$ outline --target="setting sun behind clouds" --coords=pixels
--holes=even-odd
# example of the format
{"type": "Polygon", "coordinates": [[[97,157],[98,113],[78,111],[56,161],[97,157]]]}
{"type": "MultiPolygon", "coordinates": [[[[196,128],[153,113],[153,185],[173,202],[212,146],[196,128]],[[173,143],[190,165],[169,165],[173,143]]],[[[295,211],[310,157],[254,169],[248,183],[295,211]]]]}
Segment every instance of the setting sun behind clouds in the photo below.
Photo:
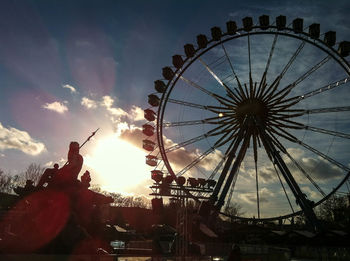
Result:
{"type": "Polygon", "coordinates": [[[133,191],[138,187],[150,179],[150,168],[145,163],[145,157],[146,153],[140,148],[134,146],[126,141],[122,140],[117,134],[114,134],[98,141],[98,143],[91,155],[85,155],[85,165],[94,172],[94,176],[98,179],[102,189],[112,192],[134,194],[148,194],[148,188],[144,187],[143,191],[133,191]]]}

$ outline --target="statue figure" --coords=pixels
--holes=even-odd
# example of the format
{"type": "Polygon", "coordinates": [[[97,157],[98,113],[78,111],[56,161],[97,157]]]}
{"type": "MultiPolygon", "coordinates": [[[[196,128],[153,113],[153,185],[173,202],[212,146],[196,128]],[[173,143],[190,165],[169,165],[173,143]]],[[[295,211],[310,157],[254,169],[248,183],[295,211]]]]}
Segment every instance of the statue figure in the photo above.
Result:
{"type": "Polygon", "coordinates": [[[81,171],[83,163],[83,158],[79,153],[79,151],[80,147],[78,142],[72,141],[69,146],[68,156],[68,160],[66,164],[58,171],[58,175],[55,176],[55,185],[64,186],[76,185],[79,182],[78,179],[79,172],[81,171]]]}
{"type": "Polygon", "coordinates": [[[84,188],[89,188],[90,186],[91,178],[90,173],[87,169],[81,177],[81,186],[84,188]]]}
{"type": "Polygon", "coordinates": [[[32,184],[35,183],[31,180],[27,180],[25,185],[24,187],[18,186],[13,189],[15,193],[21,196],[26,196],[30,194],[35,191],[35,186],[32,184]]]}
{"type": "Polygon", "coordinates": [[[50,181],[54,178],[58,171],[59,165],[56,163],[55,163],[53,168],[47,168],[42,175],[37,185],[37,188],[43,188],[46,183],[48,187],[50,185],[50,181]]]}
{"type": "Polygon", "coordinates": [[[79,153],[80,147],[78,142],[72,141],[69,146],[68,157],[68,164],[66,165],[70,172],[71,178],[72,180],[76,181],[78,178],[79,173],[81,170],[83,163],[83,158],[79,153]]]}
{"type": "MultiPolygon", "coordinates": [[[[14,208],[15,210],[22,209],[23,211],[15,215],[9,215],[7,226],[15,227],[15,239],[7,237],[5,242],[4,237],[0,236],[3,240],[0,246],[0,252],[4,249],[10,249],[19,253],[26,253],[30,252],[62,254],[72,253],[79,247],[81,242],[85,242],[101,236],[101,232],[107,228],[105,218],[101,215],[102,207],[113,202],[113,198],[89,189],[91,180],[90,173],[87,169],[78,181],[78,177],[83,165],[83,158],[79,152],[80,148],[96,133],[97,129],[81,146],[75,141],[71,142],[69,146],[68,157],[67,163],[61,168],[56,164],[51,168],[47,168],[42,175],[36,187],[33,185],[33,181],[27,180],[26,185],[22,187],[17,187],[13,190],[20,196],[18,202],[14,208]]],[[[92,245],[85,246],[80,250],[84,253],[91,253],[96,254],[98,250],[102,247],[111,251],[110,246],[97,242],[92,245]]]]}

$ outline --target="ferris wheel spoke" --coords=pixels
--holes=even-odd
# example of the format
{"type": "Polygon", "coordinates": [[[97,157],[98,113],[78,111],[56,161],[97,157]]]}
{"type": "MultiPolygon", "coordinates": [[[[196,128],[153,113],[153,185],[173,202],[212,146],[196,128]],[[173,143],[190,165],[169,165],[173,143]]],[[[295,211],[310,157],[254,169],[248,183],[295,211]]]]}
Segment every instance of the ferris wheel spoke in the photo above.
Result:
{"type": "MultiPolygon", "coordinates": [[[[229,63],[230,67],[231,70],[235,78],[239,89],[241,90],[242,87],[239,79],[235,71],[231,62],[231,60],[228,55],[225,47],[223,43],[221,43],[221,45],[224,51],[226,57],[229,63]]],[[[241,92],[240,94],[236,88],[233,89],[237,92],[237,94],[233,93],[234,97],[238,100],[242,99],[241,92]]]]}
{"type": "Polygon", "coordinates": [[[296,139],[295,136],[294,136],[278,126],[273,126],[274,128],[269,127],[267,128],[270,132],[274,133],[279,136],[284,138],[292,142],[296,139]]]}
{"type": "Polygon", "coordinates": [[[206,123],[205,120],[190,120],[192,121],[187,121],[171,122],[167,122],[163,123],[163,127],[168,127],[166,128],[173,127],[182,126],[197,125],[201,125],[206,123]]]}
{"type": "Polygon", "coordinates": [[[252,134],[253,146],[254,161],[256,161],[256,163],[258,159],[257,144],[257,135],[254,133],[252,134]]]}
{"type": "Polygon", "coordinates": [[[312,184],[319,192],[321,195],[325,197],[327,195],[324,192],[313,179],[302,167],[291,155],[286,149],[284,153],[288,156],[288,157],[294,164],[299,170],[312,184]]]}
{"type": "Polygon", "coordinates": [[[207,106],[190,102],[173,99],[169,98],[168,101],[168,102],[185,106],[199,109],[206,110],[210,111],[214,113],[220,113],[231,112],[232,110],[227,107],[213,106],[207,106]]]}
{"type": "Polygon", "coordinates": [[[170,147],[165,149],[165,153],[169,153],[175,150],[182,148],[186,146],[202,140],[209,137],[219,135],[224,133],[227,132],[229,133],[231,130],[230,126],[220,125],[220,126],[209,131],[204,134],[198,136],[182,142],[174,145],[170,147]],[[222,128],[224,128],[223,130],[219,130],[222,128]]]}
{"type": "Polygon", "coordinates": [[[302,146],[308,150],[323,158],[329,162],[335,165],[341,169],[346,171],[349,172],[350,170],[350,168],[337,161],[323,153],[307,144],[298,139],[297,138],[294,142],[302,146]]]}
{"type": "Polygon", "coordinates": [[[215,146],[220,147],[224,145],[231,140],[237,135],[238,131],[238,127],[237,126],[233,126],[235,127],[231,129],[230,132],[227,132],[215,142],[215,146]],[[228,138],[227,136],[231,133],[231,134],[228,138]]]}
{"type": "Polygon", "coordinates": [[[228,96],[235,100],[237,103],[238,101],[236,95],[221,79],[217,76],[209,66],[209,65],[204,62],[201,58],[198,58],[198,59],[203,65],[212,76],[225,90],[228,96]]]}
{"type": "Polygon", "coordinates": [[[221,116],[220,115],[216,117],[206,118],[205,121],[206,123],[211,124],[229,124],[237,121],[235,120],[237,119],[232,119],[232,115],[230,114],[223,114],[225,115],[221,116]]]}
{"type": "Polygon", "coordinates": [[[286,128],[297,129],[303,129],[303,127],[304,125],[300,123],[294,121],[288,120],[284,118],[280,118],[273,116],[270,115],[269,118],[269,125],[272,126],[277,126],[286,128]]]}
{"type": "Polygon", "coordinates": [[[225,155],[220,161],[211,174],[208,179],[211,180],[209,179],[214,179],[216,175],[222,166],[226,159],[225,155]]]}
{"type": "Polygon", "coordinates": [[[265,91],[260,94],[259,98],[263,100],[264,102],[268,101],[268,100],[274,93],[277,89],[279,85],[280,81],[282,77],[281,75],[278,75],[269,87],[270,88],[265,89],[265,91]]]}
{"type": "Polygon", "coordinates": [[[290,207],[292,211],[293,214],[295,212],[290,200],[285,188],[285,187],[280,176],[275,164],[272,164],[276,173],[277,176],[283,189],[284,193],[286,197],[290,207]]]}
{"type": "Polygon", "coordinates": [[[304,110],[304,114],[311,114],[322,113],[337,112],[350,111],[350,106],[341,106],[339,107],[320,108],[317,108],[308,110],[304,110]]]}
{"type": "Polygon", "coordinates": [[[323,191],[307,172],[303,169],[299,163],[295,160],[284,146],[278,140],[273,134],[274,133],[270,133],[270,137],[274,140],[273,141],[282,152],[289,157],[289,158],[300,171],[315,187],[324,197],[325,195],[325,193],[323,191]]]}
{"type": "Polygon", "coordinates": [[[208,107],[203,105],[197,104],[190,102],[183,101],[169,98],[168,101],[168,102],[181,105],[189,107],[196,108],[204,110],[209,110],[208,107]]]}
{"type": "Polygon", "coordinates": [[[308,77],[313,73],[323,66],[326,63],[330,60],[331,56],[329,55],[323,59],[318,63],[311,68],[305,73],[301,76],[295,81],[284,88],[283,88],[278,92],[269,98],[272,99],[271,103],[272,103],[276,100],[280,100],[288,94],[289,94],[291,90],[308,77]],[[276,99],[274,101],[273,99],[276,97],[276,99]],[[277,96],[281,95],[278,98],[277,96]]]}
{"type": "Polygon", "coordinates": [[[165,149],[165,152],[168,153],[169,153],[178,149],[182,148],[186,146],[194,143],[204,139],[208,137],[208,134],[203,134],[188,140],[174,145],[165,149]]]}
{"type": "Polygon", "coordinates": [[[177,150],[181,148],[183,148],[189,145],[202,140],[210,136],[212,136],[215,134],[211,134],[205,133],[207,134],[203,134],[188,140],[174,145],[165,149],[165,152],[168,153],[172,152],[173,151],[177,150]]]}
{"type": "Polygon", "coordinates": [[[268,106],[280,110],[280,109],[284,110],[284,109],[292,106],[300,102],[299,96],[295,97],[284,99],[278,102],[273,103],[269,102],[268,106]],[[287,103],[289,104],[284,104],[287,103]]]}
{"type": "Polygon", "coordinates": [[[238,175],[239,175],[239,168],[237,172],[237,173],[234,177],[233,182],[232,180],[232,185],[230,189],[229,194],[228,194],[226,202],[227,202],[226,204],[226,208],[229,207],[230,203],[232,199],[233,194],[235,187],[238,175]]]}
{"type": "Polygon", "coordinates": [[[261,134],[264,141],[266,153],[271,156],[274,163],[276,163],[288,185],[296,199],[298,204],[305,213],[307,217],[311,220],[313,224],[317,224],[317,219],[315,214],[312,208],[312,202],[306,198],[306,195],[302,191],[300,187],[297,182],[296,182],[287,165],[276,149],[271,141],[269,136],[262,130],[261,134]]]}
{"type": "MultiPolygon", "coordinates": [[[[257,161],[255,157],[256,154],[255,152],[256,146],[256,142],[254,142],[254,158],[255,158],[254,161],[255,168],[256,180],[256,191],[257,205],[257,209],[258,217],[260,220],[260,204],[259,187],[259,181],[258,174],[257,161]]],[[[254,139],[252,140],[254,141],[254,139]]]]}
{"type": "Polygon", "coordinates": [[[248,89],[247,84],[244,84],[244,89],[246,98],[247,97],[252,97],[249,95],[250,91],[248,89]]]}
{"type": "Polygon", "coordinates": [[[238,88],[239,89],[235,88],[234,90],[239,97],[240,101],[241,100],[247,99],[246,95],[242,86],[240,82],[237,82],[238,88]]]}
{"type": "Polygon", "coordinates": [[[236,155],[236,152],[243,138],[244,134],[244,128],[246,128],[248,123],[249,122],[245,119],[243,123],[243,127],[239,129],[238,133],[237,134],[231,143],[225,154],[225,158],[227,159],[222,170],[217,183],[212,194],[211,199],[211,200],[215,202],[216,201],[222,186],[226,178],[228,172],[236,155]]]}
{"type": "Polygon", "coordinates": [[[279,125],[275,125],[271,124],[271,129],[277,129],[281,132],[282,132],[293,139],[294,137],[295,139],[295,136],[289,133],[286,129],[286,127],[279,125]]]}
{"type": "MultiPolygon", "coordinates": [[[[228,134],[233,131],[237,130],[237,125],[233,124],[223,124],[219,126],[209,131],[208,130],[208,135],[212,136],[216,136],[222,134],[228,134]]],[[[215,144],[216,146],[216,143],[215,144]]]]}
{"type": "Polygon", "coordinates": [[[261,97],[264,99],[269,99],[274,93],[276,91],[279,84],[284,75],[292,64],[301,51],[305,45],[305,41],[303,41],[299,46],[283,69],[281,73],[275,79],[273,88],[271,88],[264,93],[263,93],[261,97]]]}
{"type": "Polygon", "coordinates": [[[253,85],[252,92],[250,93],[252,93],[251,96],[251,97],[255,98],[257,93],[257,81],[256,83],[255,81],[254,86],[253,83],[251,84],[253,85]]]}
{"type": "Polygon", "coordinates": [[[311,91],[299,96],[293,97],[294,99],[298,99],[300,100],[309,98],[313,96],[333,89],[343,85],[349,82],[350,82],[350,77],[346,77],[346,78],[339,80],[322,87],[311,91]]]}
{"type": "Polygon", "coordinates": [[[305,45],[305,41],[301,42],[297,49],[294,53],[291,58],[283,69],[280,75],[281,77],[279,78],[283,78],[284,75],[295,60],[301,51],[304,47],[305,45]]]}
{"type": "Polygon", "coordinates": [[[265,69],[264,73],[267,73],[271,62],[272,58],[275,48],[278,37],[278,34],[275,34],[274,38],[270,51],[269,56],[265,69]]]}
{"type": "Polygon", "coordinates": [[[273,104],[270,103],[266,106],[269,108],[273,108],[269,110],[272,112],[281,112],[279,111],[288,112],[294,112],[298,111],[300,112],[304,110],[298,109],[287,109],[295,105],[301,101],[298,99],[284,99],[286,100],[282,100],[277,103],[273,103],[273,104]]]}
{"type": "Polygon", "coordinates": [[[248,31],[248,38],[247,36],[248,46],[248,54],[249,70],[249,82],[251,88],[252,86],[251,87],[252,82],[252,75],[251,60],[251,53],[250,38],[250,34],[248,31]]]}
{"type": "Polygon", "coordinates": [[[163,127],[169,128],[170,127],[187,126],[194,125],[213,124],[230,124],[235,122],[235,119],[232,119],[230,115],[222,115],[224,116],[220,116],[208,118],[200,120],[181,121],[177,122],[165,122],[163,123],[163,127]]]}
{"type": "Polygon", "coordinates": [[[316,132],[339,137],[347,139],[350,139],[350,134],[334,131],[328,130],[321,128],[305,125],[304,124],[304,129],[316,132]]]}
{"type": "Polygon", "coordinates": [[[182,176],[184,174],[197,164],[206,157],[212,152],[215,150],[215,147],[212,147],[210,148],[202,154],[200,155],[184,168],[176,174],[177,177],[182,176]]]}
{"type": "Polygon", "coordinates": [[[285,152],[285,149],[283,145],[282,144],[274,134],[274,133],[278,135],[277,132],[278,131],[273,131],[270,129],[268,129],[266,130],[268,134],[271,138],[271,140],[280,151],[285,152]]]}
{"type": "Polygon", "coordinates": [[[288,114],[278,113],[277,116],[272,117],[277,120],[288,119],[292,118],[299,117],[305,114],[303,110],[299,110],[301,111],[298,113],[288,114]]]}
{"type": "Polygon", "coordinates": [[[275,49],[276,41],[277,43],[278,34],[275,34],[274,38],[270,51],[268,60],[262,77],[258,88],[258,92],[256,93],[256,97],[260,97],[260,94],[264,92],[267,85],[266,82],[266,78],[267,74],[271,61],[275,49]]]}
{"type": "Polygon", "coordinates": [[[220,208],[224,205],[224,202],[230,187],[231,187],[233,179],[234,179],[235,175],[237,175],[238,170],[245,156],[249,143],[250,136],[246,134],[244,138],[243,142],[240,148],[237,156],[233,164],[229,174],[225,182],[225,184],[222,190],[219,198],[217,202],[217,207],[220,208]]]}
{"type": "Polygon", "coordinates": [[[226,106],[232,106],[232,104],[236,104],[231,100],[227,99],[224,97],[222,97],[222,96],[212,92],[202,87],[196,83],[188,79],[183,76],[180,76],[181,81],[182,80],[191,86],[199,90],[208,95],[216,100],[220,103],[226,106]]]}
{"type": "Polygon", "coordinates": [[[208,110],[212,111],[211,112],[219,114],[219,117],[221,117],[225,115],[226,114],[232,114],[232,109],[222,107],[214,106],[208,106],[208,110]]]}

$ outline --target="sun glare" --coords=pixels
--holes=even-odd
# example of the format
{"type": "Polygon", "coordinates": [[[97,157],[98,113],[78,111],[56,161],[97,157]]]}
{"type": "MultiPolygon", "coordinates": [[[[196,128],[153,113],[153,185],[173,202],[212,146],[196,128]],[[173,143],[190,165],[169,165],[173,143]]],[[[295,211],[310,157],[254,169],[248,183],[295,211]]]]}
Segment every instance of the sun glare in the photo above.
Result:
{"type": "Polygon", "coordinates": [[[132,194],[138,194],[147,193],[147,188],[142,191],[132,191],[138,186],[148,180],[150,175],[150,170],[145,163],[145,152],[129,143],[119,138],[118,135],[113,135],[100,140],[91,155],[85,155],[85,163],[88,168],[94,171],[93,176],[97,178],[102,189],[113,192],[132,194]]]}

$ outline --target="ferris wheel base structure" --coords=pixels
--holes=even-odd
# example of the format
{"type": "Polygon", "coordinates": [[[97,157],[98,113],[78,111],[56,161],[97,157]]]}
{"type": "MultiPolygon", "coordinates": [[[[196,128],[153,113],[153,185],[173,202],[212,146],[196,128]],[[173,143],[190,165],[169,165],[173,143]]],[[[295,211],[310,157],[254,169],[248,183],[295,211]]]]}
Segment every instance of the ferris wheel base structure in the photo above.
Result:
{"type": "Polygon", "coordinates": [[[210,28],[211,38],[203,34],[196,35],[196,45],[184,44],[184,55],[175,54],[172,58],[172,65],[162,68],[162,78],[154,82],[155,92],[148,96],[149,108],[145,109],[145,116],[143,148],[149,152],[145,162],[153,168],[151,176],[154,182],[151,195],[157,198],[165,197],[190,198],[203,204],[200,213],[207,215],[214,212],[219,213],[232,202],[245,203],[250,216],[234,217],[241,220],[267,221],[286,219],[303,214],[315,229],[321,228],[313,209],[329,198],[341,187],[349,181],[350,112],[348,84],[350,80],[350,67],[347,58],[350,52],[350,41],[337,42],[335,31],[321,33],[320,24],[314,23],[306,27],[302,18],[296,18],[288,25],[286,16],[278,16],[271,24],[269,15],[261,15],[256,24],[251,17],[242,18],[242,28],[234,21],[227,21],[225,33],[218,27],[210,28]]]}

